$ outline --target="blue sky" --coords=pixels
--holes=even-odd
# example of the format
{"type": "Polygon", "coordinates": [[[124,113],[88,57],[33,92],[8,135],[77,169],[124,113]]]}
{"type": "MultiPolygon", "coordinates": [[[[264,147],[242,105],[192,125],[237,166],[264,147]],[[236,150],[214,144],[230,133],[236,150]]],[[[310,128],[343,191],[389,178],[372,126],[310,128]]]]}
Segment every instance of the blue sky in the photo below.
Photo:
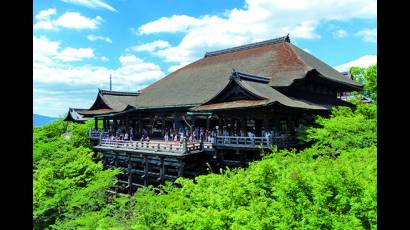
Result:
{"type": "Polygon", "coordinates": [[[56,117],[65,115],[69,107],[89,108],[94,101],[98,88],[108,89],[110,73],[113,80],[113,90],[122,91],[136,91],[141,89],[183,66],[202,57],[205,52],[265,40],[290,34],[291,42],[342,72],[353,65],[365,67],[376,62],[377,54],[377,45],[376,0],[320,0],[253,0],[239,1],[199,0],[195,1],[181,0],[142,1],[126,0],[58,0],[52,1],[38,0],[33,3],[33,113],[56,117]]]}

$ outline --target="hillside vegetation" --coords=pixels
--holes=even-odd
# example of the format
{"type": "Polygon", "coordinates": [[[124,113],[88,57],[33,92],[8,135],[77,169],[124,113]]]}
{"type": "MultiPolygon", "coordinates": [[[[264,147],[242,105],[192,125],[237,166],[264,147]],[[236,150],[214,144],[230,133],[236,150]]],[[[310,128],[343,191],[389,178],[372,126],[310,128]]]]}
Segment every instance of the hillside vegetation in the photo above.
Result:
{"type": "MultiPolygon", "coordinates": [[[[92,152],[90,143],[86,138],[86,131],[93,126],[93,122],[86,124],[65,123],[60,119],[42,127],[35,127],[33,133],[33,229],[377,229],[377,192],[376,188],[377,168],[377,104],[361,104],[356,99],[357,107],[355,111],[345,107],[334,108],[329,118],[317,117],[315,125],[299,130],[299,138],[307,147],[300,151],[272,149],[268,152],[262,152],[263,159],[252,163],[245,169],[226,169],[217,174],[213,173],[196,177],[194,180],[179,178],[174,186],[169,183],[162,187],[160,193],[154,192],[152,187],[140,189],[132,197],[115,195],[107,192],[107,188],[114,187],[119,170],[104,170],[98,155],[92,152]]],[[[367,94],[376,101],[376,76],[370,76],[377,71],[361,71],[367,94]]]]}
{"type": "Polygon", "coordinates": [[[310,142],[311,146],[301,151],[272,149],[262,160],[253,162],[247,169],[226,169],[222,173],[200,176],[193,180],[181,178],[177,180],[178,186],[167,184],[158,195],[150,188],[140,189],[133,197],[118,197],[106,192],[107,188],[114,185],[118,171],[102,170],[102,164],[90,148],[90,144],[85,137],[86,131],[92,124],[69,124],[58,120],[49,125],[34,129],[33,214],[34,229],[75,229],[79,228],[92,229],[243,229],[301,228],[312,229],[376,229],[376,105],[359,105],[355,112],[345,107],[334,109],[330,118],[317,117],[317,127],[307,128],[302,137],[305,141],[310,142]]]}

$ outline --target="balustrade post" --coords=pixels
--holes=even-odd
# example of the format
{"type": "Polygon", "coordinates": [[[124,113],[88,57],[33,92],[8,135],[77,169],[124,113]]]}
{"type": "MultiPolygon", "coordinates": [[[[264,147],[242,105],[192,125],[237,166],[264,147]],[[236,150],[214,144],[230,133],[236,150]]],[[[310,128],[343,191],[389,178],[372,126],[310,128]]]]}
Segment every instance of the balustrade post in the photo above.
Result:
{"type": "Polygon", "coordinates": [[[183,153],[187,153],[188,150],[187,145],[187,140],[185,136],[184,135],[183,144],[183,153]]]}

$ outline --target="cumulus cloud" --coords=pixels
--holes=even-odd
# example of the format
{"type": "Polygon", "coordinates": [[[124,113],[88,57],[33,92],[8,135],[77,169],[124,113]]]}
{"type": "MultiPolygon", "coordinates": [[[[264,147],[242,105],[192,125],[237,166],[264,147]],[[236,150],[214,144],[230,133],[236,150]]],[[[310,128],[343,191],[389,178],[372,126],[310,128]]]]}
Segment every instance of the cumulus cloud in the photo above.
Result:
{"type": "Polygon", "coordinates": [[[33,29],[36,30],[57,30],[60,28],[79,29],[77,30],[86,29],[96,29],[103,20],[99,15],[95,19],[84,17],[80,13],[76,12],[67,12],[65,13],[55,20],[51,20],[50,16],[55,14],[55,10],[48,10],[42,11],[36,15],[37,22],[34,24],[33,29]]]}
{"type": "Polygon", "coordinates": [[[148,23],[142,26],[138,29],[138,33],[141,34],[148,34],[162,32],[186,32],[190,29],[198,26],[205,23],[204,22],[203,20],[188,16],[184,15],[174,15],[169,18],[165,17],[163,17],[159,19],[148,23]]]}
{"type": "Polygon", "coordinates": [[[373,29],[364,29],[356,33],[355,35],[358,36],[362,37],[363,40],[367,42],[377,43],[377,29],[375,28],[373,29]]]}
{"type": "Polygon", "coordinates": [[[118,12],[117,10],[110,5],[105,2],[106,1],[100,0],[60,0],[63,2],[83,6],[88,8],[97,9],[105,9],[114,12],[118,12]]]}
{"type": "Polygon", "coordinates": [[[55,58],[60,59],[67,62],[70,61],[78,61],[86,58],[90,58],[94,56],[93,50],[90,48],[80,48],[76,49],[76,48],[67,47],[55,58]]]}
{"type": "Polygon", "coordinates": [[[127,85],[130,83],[135,83],[135,85],[149,81],[158,79],[164,75],[159,66],[155,64],[147,62],[140,58],[134,55],[125,55],[119,57],[120,66],[116,69],[110,69],[105,67],[89,65],[77,66],[68,65],[66,62],[82,60],[88,58],[95,57],[92,48],[74,48],[68,47],[62,48],[59,42],[49,40],[45,37],[39,37],[33,36],[33,61],[34,81],[45,83],[51,82],[56,83],[67,83],[82,84],[89,83],[91,84],[101,82],[101,76],[109,76],[110,73],[117,76],[118,82],[122,85],[127,85]]]}
{"type": "Polygon", "coordinates": [[[241,9],[236,8],[227,11],[222,15],[203,15],[198,17],[194,17],[186,15],[173,15],[169,17],[163,17],[140,26],[137,30],[137,34],[141,36],[147,34],[180,32],[185,34],[182,39],[177,45],[152,51],[153,55],[160,57],[166,62],[174,62],[180,65],[183,63],[191,62],[201,57],[207,51],[211,51],[268,39],[285,35],[289,33],[291,38],[314,39],[319,39],[320,35],[316,31],[319,24],[324,21],[337,20],[346,20],[354,18],[371,19],[376,17],[377,5],[375,0],[352,0],[340,1],[336,0],[320,1],[301,0],[295,1],[269,0],[247,0],[245,6],[241,9]]]}
{"type": "MultiPolygon", "coordinates": [[[[68,107],[75,107],[86,108],[90,107],[94,99],[97,88],[108,89],[109,83],[109,76],[112,75],[113,86],[113,90],[122,91],[136,91],[150,84],[166,75],[158,65],[146,61],[141,58],[134,55],[123,55],[118,58],[119,64],[118,68],[109,68],[102,66],[93,65],[80,63],[75,66],[67,62],[78,60],[85,60],[95,55],[90,48],[79,48],[63,47],[59,41],[53,41],[46,38],[33,36],[33,83],[34,91],[33,97],[35,106],[34,111],[40,114],[51,115],[57,116],[65,113],[68,107]],[[83,93],[73,93],[78,91],[83,93]]],[[[109,59],[103,56],[99,58],[104,61],[109,59]]]]}
{"type": "Polygon", "coordinates": [[[354,67],[361,67],[365,68],[369,67],[369,66],[377,63],[377,55],[365,55],[359,58],[348,62],[335,67],[334,68],[339,71],[342,72],[347,71],[351,68],[350,67],[356,66],[354,67]]]}
{"type": "Polygon", "coordinates": [[[66,27],[64,28],[81,29],[96,29],[98,24],[102,21],[102,17],[98,16],[94,19],[92,19],[85,17],[81,15],[77,12],[66,12],[66,13],[59,17],[55,22],[57,26],[66,27]]]}
{"type": "Polygon", "coordinates": [[[56,9],[52,8],[49,9],[40,11],[36,16],[36,19],[39,20],[43,20],[47,19],[52,15],[56,14],[56,9]]]}
{"type": "Polygon", "coordinates": [[[129,48],[127,49],[139,52],[143,51],[152,52],[158,49],[159,48],[165,48],[170,47],[170,44],[166,41],[161,40],[157,40],[152,42],[140,45],[137,45],[129,48]]]}
{"type": "Polygon", "coordinates": [[[108,43],[112,43],[112,40],[108,37],[93,35],[91,34],[87,36],[87,39],[91,41],[95,41],[100,40],[104,41],[108,43]]]}
{"type": "Polygon", "coordinates": [[[60,42],[56,41],[49,41],[45,36],[39,37],[33,36],[33,64],[48,64],[55,63],[60,61],[67,62],[76,61],[80,61],[84,59],[94,57],[94,51],[90,48],[77,48],[67,47],[61,51],[60,42]]]}

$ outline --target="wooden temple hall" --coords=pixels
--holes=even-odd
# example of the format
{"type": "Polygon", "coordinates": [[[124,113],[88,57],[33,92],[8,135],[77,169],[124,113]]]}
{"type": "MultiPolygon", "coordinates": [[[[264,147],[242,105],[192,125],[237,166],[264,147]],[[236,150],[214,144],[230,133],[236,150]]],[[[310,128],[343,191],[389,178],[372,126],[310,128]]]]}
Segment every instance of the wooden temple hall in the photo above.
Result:
{"type": "Polygon", "coordinates": [[[315,115],[326,115],[333,106],[354,106],[336,97],[342,93],[361,90],[362,86],[313,56],[292,44],[288,36],[207,53],[202,58],[177,70],[138,92],[123,92],[99,90],[94,103],[89,109],[70,109],[66,117],[66,121],[83,122],[89,118],[95,118],[95,127],[89,131],[89,138],[95,141],[94,151],[103,153],[105,167],[121,167],[124,172],[119,178],[123,192],[133,193],[137,187],[150,184],[157,185],[167,180],[174,181],[178,176],[191,177],[207,172],[207,163],[214,170],[220,167],[231,166],[245,166],[250,161],[257,159],[261,148],[280,147],[295,147],[295,129],[306,123],[312,121],[315,115]]]}

